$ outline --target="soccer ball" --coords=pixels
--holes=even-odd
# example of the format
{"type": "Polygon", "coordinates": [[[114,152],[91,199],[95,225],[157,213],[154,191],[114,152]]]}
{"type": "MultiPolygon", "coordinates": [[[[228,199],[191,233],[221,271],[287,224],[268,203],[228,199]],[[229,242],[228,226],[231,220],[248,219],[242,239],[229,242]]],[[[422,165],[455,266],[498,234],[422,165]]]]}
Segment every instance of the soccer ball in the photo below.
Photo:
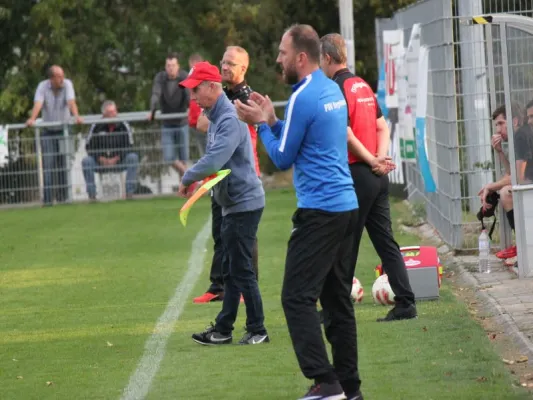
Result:
{"type": "Polygon", "coordinates": [[[395,304],[394,299],[394,293],[391,288],[388,279],[388,275],[384,274],[377,278],[373,285],[372,290],[372,295],[375,303],[383,305],[391,305],[395,304]]]}
{"type": "Polygon", "coordinates": [[[360,303],[363,299],[364,291],[362,286],[359,280],[355,277],[354,276],[352,286],[351,295],[352,301],[355,303],[360,303]]]}

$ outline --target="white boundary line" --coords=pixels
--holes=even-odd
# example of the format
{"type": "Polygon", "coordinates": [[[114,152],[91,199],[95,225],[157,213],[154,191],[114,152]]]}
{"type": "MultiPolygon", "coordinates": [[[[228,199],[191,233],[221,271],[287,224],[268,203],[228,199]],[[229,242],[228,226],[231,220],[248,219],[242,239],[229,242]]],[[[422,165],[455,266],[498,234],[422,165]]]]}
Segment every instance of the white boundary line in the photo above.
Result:
{"type": "Polygon", "coordinates": [[[167,305],[166,309],[159,318],[151,336],[146,342],[144,353],[134,373],[130,378],[128,385],[124,390],[121,400],[140,400],[145,398],[148,393],[153,380],[165,355],[166,344],[185,305],[190,293],[194,287],[203,269],[206,245],[211,233],[211,215],[206,223],[194,239],[192,246],[192,252],[188,262],[188,270],[180,283],[177,287],[174,295],[167,305]]]}

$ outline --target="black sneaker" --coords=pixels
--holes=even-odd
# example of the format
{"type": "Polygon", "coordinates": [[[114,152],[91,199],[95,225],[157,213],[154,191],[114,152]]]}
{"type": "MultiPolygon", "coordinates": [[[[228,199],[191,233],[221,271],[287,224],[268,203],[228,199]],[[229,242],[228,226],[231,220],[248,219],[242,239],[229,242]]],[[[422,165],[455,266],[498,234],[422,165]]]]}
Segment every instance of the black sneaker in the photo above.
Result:
{"type": "Polygon", "coordinates": [[[412,319],[417,318],[417,311],[415,305],[412,304],[406,307],[404,306],[396,306],[390,310],[384,318],[378,318],[376,322],[387,322],[392,321],[412,319]]]}
{"type": "Polygon", "coordinates": [[[338,381],[334,383],[324,383],[316,384],[312,385],[307,393],[302,397],[298,400],[346,400],[347,398],[344,393],[342,387],[338,381]]]}
{"type": "Polygon", "coordinates": [[[215,327],[212,323],[206,330],[200,333],[194,333],[191,338],[196,342],[202,345],[219,345],[228,344],[232,343],[232,337],[230,333],[230,335],[226,335],[216,331],[215,327]]]}
{"type": "Polygon", "coordinates": [[[268,343],[270,342],[268,334],[258,334],[250,332],[247,332],[239,342],[239,344],[244,345],[252,345],[264,343],[268,343]]]}
{"type": "Polygon", "coordinates": [[[363,397],[363,396],[360,390],[359,389],[356,393],[347,395],[347,399],[350,400],[364,400],[363,397]]]}

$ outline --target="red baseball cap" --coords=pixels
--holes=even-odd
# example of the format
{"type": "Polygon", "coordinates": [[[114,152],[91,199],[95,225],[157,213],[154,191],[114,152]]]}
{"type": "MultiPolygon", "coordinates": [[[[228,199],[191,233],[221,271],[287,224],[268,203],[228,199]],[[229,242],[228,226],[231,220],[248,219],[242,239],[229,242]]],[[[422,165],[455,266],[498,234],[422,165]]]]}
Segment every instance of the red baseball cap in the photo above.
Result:
{"type": "Polygon", "coordinates": [[[216,66],[204,61],[205,62],[199,62],[194,65],[186,79],[179,83],[182,86],[190,89],[194,88],[204,81],[222,82],[221,74],[216,66]]]}

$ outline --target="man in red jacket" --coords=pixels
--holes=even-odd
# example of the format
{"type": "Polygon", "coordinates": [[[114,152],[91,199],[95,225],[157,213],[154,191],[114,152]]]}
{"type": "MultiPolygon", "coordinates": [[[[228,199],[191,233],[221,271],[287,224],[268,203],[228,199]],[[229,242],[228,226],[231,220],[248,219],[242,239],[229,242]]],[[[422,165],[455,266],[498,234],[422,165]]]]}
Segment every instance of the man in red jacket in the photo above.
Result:
{"type": "Polygon", "coordinates": [[[395,295],[395,307],[391,309],[385,318],[378,319],[379,322],[416,318],[417,314],[414,295],[411,288],[405,264],[398,245],[393,236],[391,223],[387,173],[390,171],[385,164],[375,164],[376,157],[384,157],[389,153],[390,135],[388,127],[379,107],[373,91],[367,82],[351,73],[347,67],[347,53],[344,39],[338,34],[329,34],[321,38],[321,67],[325,73],[339,85],[348,105],[348,124],[356,138],[365,148],[358,155],[350,150],[348,160],[359,204],[359,217],[354,237],[352,265],[355,270],[362,233],[365,227],[381,261],[395,295]]]}
{"type": "MultiPolygon", "coordinates": [[[[243,102],[246,102],[253,91],[247,84],[245,78],[249,63],[249,56],[247,52],[244,48],[237,46],[228,46],[220,63],[222,79],[225,85],[224,90],[229,100],[233,102],[238,99],[243,102]]],[[[212,197],[212,235],[214,242],[214,251],[210,274],[210,278],[211,284],[206,293],[193,299],[193,303],[205,303],[222,300],[224,293],[224,285],[222,265],[222,259],[223,255],[220,229],[222,217],[221,208],[212,197]]],[[[250,132],[255,162],[256,173],[260,177],[259,161],[257,151],[257,133],[255,127],[249,125],[248,127],[250,132]]],[[[258,243],[256,238],[253,253],[253,268],[258,278],[258,243]]],[[[201,115],[198,120],[198,126],[205,125],[202,120],[207,117],[201,115]]]]}
{"type": "MultiPolygon", "coordinates": [[[[206,145],[206,134],[198,130],[197,127],[198,119],[202,112],[196,101],[191,98],[189,105],[188,122],[191,135],[194,139],[196,143],[198,151],[200,157],[205,153],[206,145]]],[[[193,53],[189,58],[189,68],[192,69],[196,63],[203,61],[203,57],[197,53],[193,53]]]]}

